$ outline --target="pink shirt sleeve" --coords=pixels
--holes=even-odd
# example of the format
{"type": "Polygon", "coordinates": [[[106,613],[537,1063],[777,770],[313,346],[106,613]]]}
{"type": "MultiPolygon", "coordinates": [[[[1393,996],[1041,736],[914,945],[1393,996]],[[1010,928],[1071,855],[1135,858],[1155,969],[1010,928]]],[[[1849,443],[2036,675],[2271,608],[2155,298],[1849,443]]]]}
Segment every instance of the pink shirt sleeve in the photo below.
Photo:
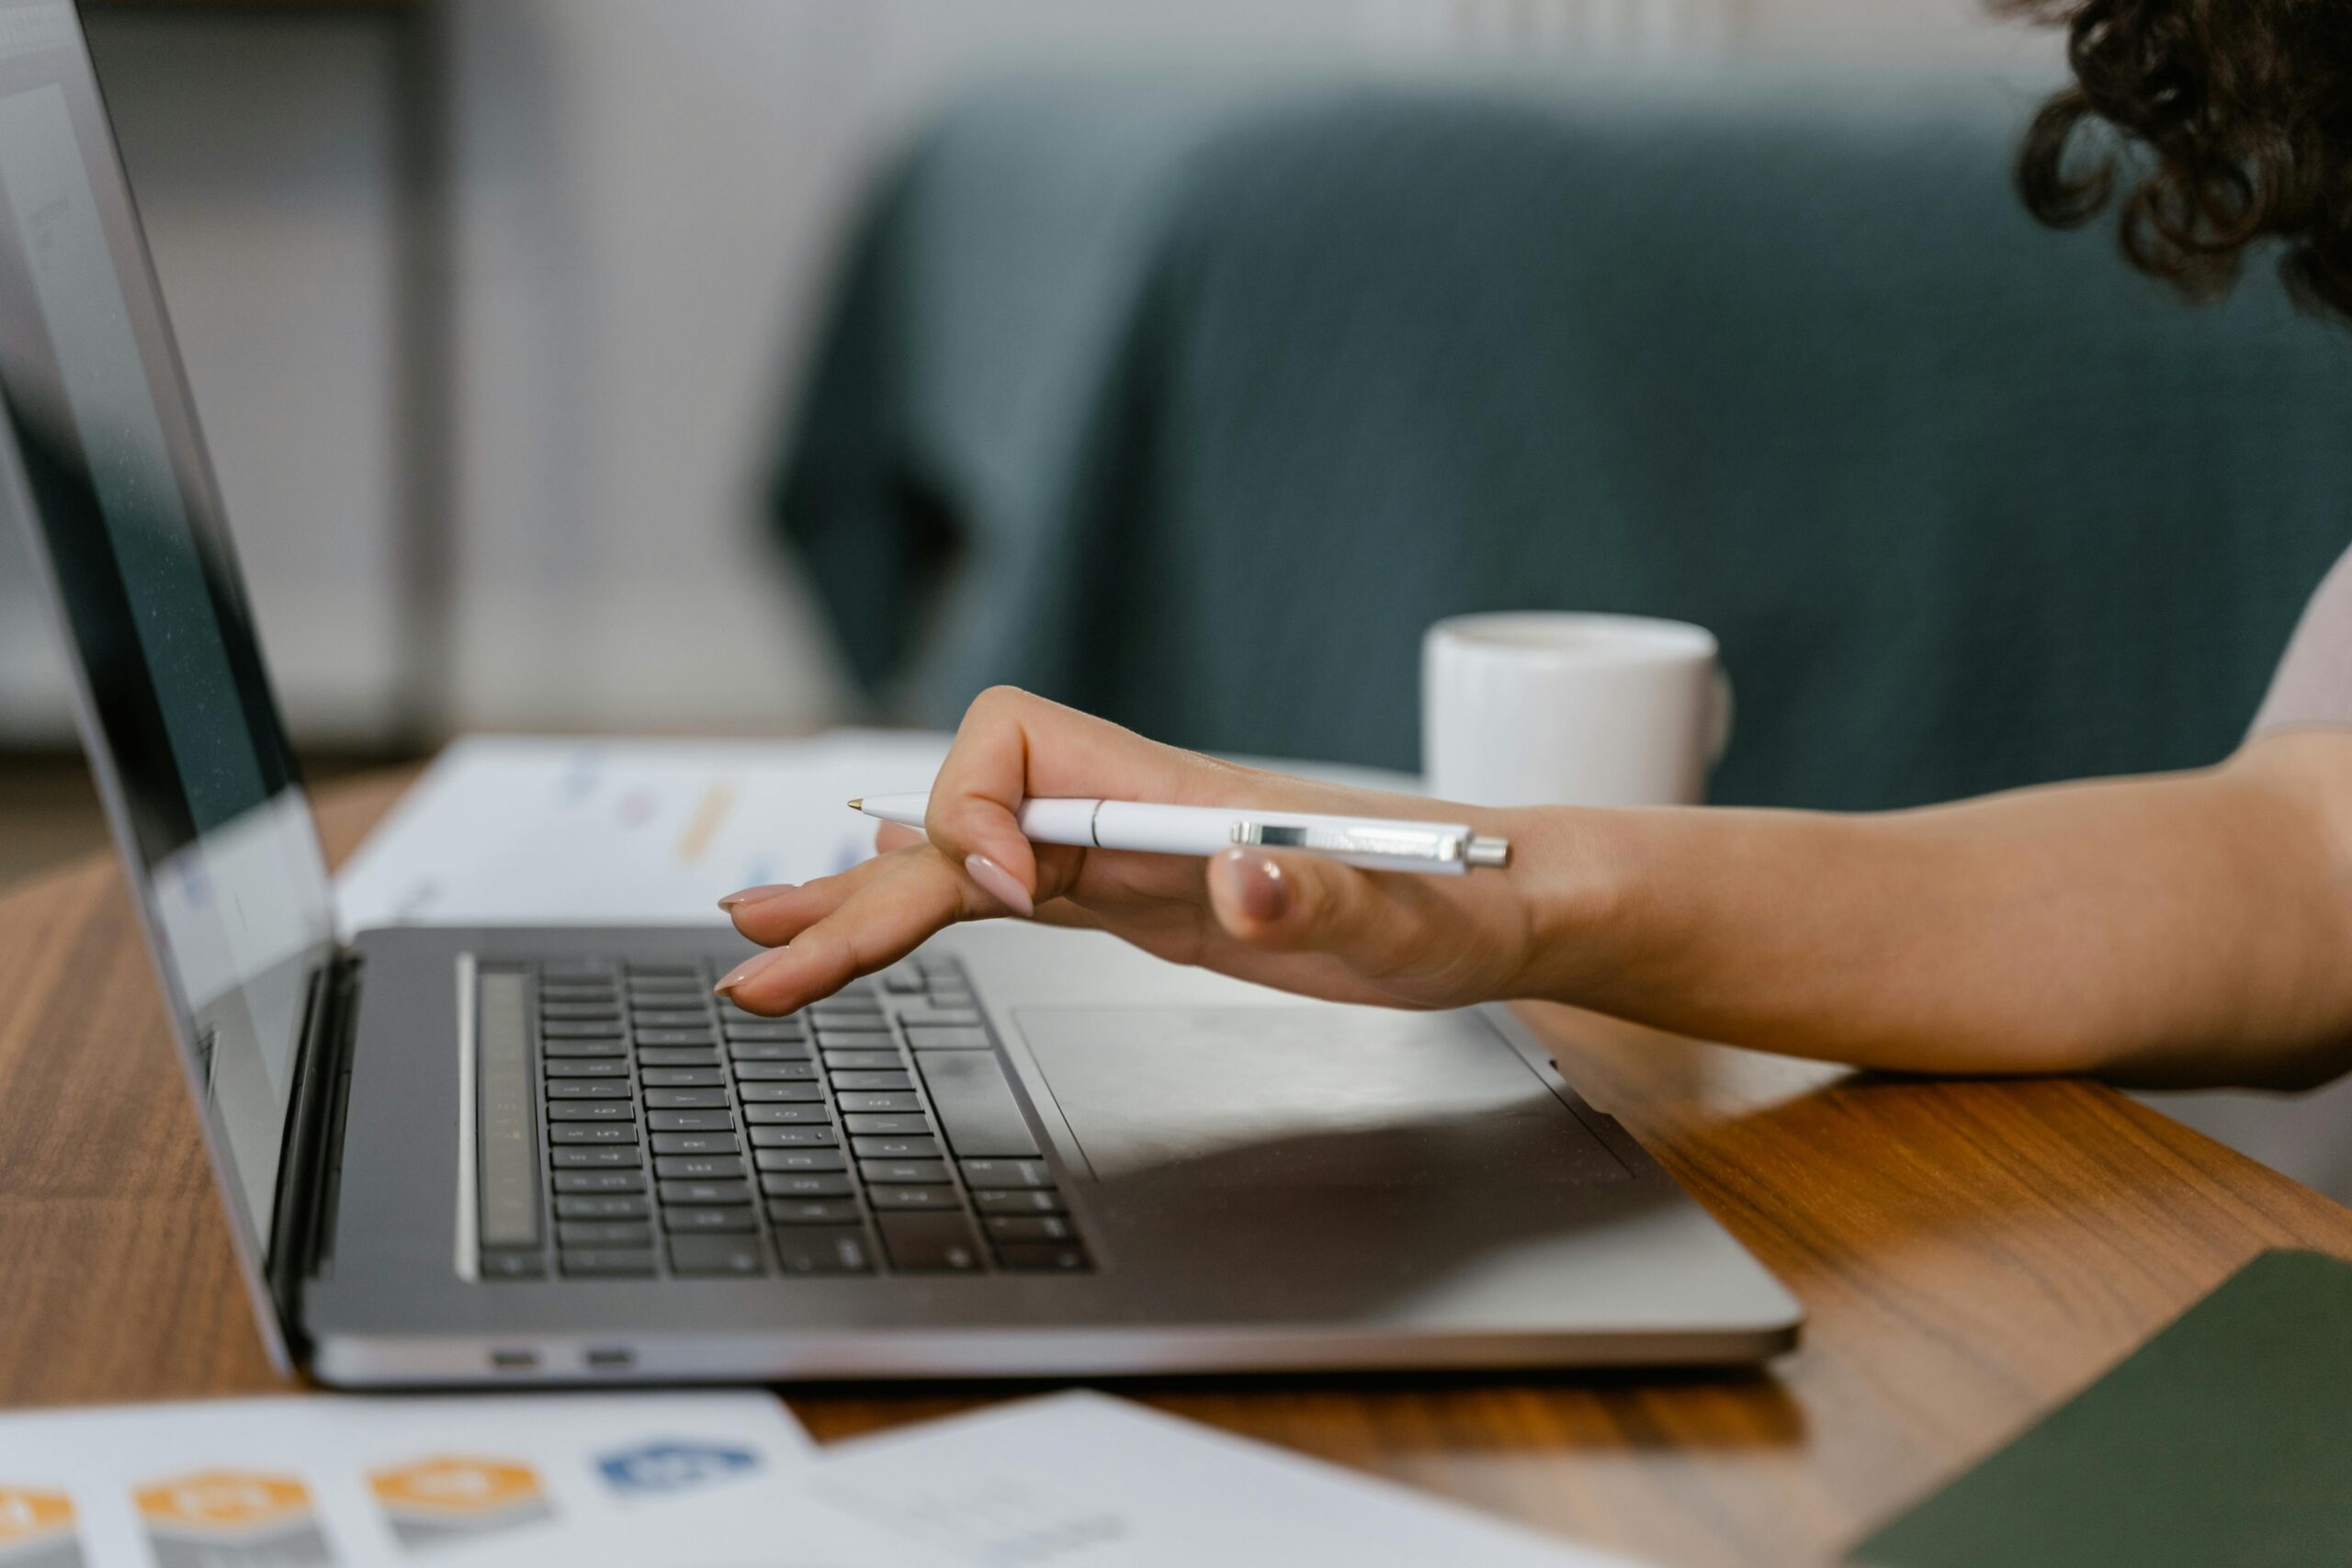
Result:
{"type": "Polygon", "coordinates": [[[2347,551],[2327,573],[2304,611],[2250,729],[2251,737],[2283,728],[2317,726],[2352,727],[2352,551],[2347,551]]]}

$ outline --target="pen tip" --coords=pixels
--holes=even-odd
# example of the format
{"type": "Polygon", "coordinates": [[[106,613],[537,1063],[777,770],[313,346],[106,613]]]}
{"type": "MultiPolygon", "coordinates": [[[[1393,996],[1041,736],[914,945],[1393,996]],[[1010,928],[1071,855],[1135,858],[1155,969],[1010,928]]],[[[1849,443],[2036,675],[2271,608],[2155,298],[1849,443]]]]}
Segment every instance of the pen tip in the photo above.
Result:
{"type": "Polygon", "coordinates": [[[847,804],[849,808],[854,810],[862,809],[862,797],[850,799],[847,804]]]}

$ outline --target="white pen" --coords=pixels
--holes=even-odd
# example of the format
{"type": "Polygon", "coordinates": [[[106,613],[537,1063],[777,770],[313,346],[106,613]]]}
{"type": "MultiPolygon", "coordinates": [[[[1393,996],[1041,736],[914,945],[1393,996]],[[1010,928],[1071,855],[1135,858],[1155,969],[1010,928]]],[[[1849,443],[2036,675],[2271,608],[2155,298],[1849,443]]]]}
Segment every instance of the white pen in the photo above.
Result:
{"type": "MultiPolygon", "coordinates": [[[[1075,798],[1034,798],[1023,801],[1016,817],[1021,831],[1031,842],[1205,857],[1238,845],[1302,851],[1366,869],[1460,874],[1476,866],[1501,867],[1509,863],[1508,840],[1476,833],[1465,824],[1075,798]]],[[[856,798],[848,805],[869,817],[922,829],[929,800],[924,793],[856,798]]]]}

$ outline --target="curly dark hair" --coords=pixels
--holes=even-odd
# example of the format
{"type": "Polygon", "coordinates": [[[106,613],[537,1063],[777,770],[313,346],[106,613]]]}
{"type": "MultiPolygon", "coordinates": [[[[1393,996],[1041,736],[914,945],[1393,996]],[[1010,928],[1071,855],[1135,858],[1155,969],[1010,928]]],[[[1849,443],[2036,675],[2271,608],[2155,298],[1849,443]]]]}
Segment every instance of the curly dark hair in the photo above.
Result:
{"type": "Polygon", "coordinates": [[[2230,289],[2249,250],[2277,242],[2280,271],[2290,295],[2302,308],[2352,324],[2352,0],[1996,0],[2002,7],[2065,27],[2075,84],[2047,101],[2033,118],[2017,161],[2017,184],[2030,212],[2052,226],[2078,227],[2117,203],[2122,250],[2132,265],[2197,301],[2216,299],[2230,289]]]}

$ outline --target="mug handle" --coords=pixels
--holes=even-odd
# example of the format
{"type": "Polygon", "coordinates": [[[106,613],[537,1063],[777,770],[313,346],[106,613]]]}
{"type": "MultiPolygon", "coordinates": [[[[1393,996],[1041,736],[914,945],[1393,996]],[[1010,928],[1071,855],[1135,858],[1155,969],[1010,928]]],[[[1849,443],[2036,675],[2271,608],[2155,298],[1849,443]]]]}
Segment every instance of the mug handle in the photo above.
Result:
{"type": "Polygon", "coordinates": [[[1721,762],[1732,737],[1735,710],[1733,688],[1727,673],[1719,662],[1712,667],[1713,705],[1709,748],[1709,765],[1711,770],[1721,762]]]}

